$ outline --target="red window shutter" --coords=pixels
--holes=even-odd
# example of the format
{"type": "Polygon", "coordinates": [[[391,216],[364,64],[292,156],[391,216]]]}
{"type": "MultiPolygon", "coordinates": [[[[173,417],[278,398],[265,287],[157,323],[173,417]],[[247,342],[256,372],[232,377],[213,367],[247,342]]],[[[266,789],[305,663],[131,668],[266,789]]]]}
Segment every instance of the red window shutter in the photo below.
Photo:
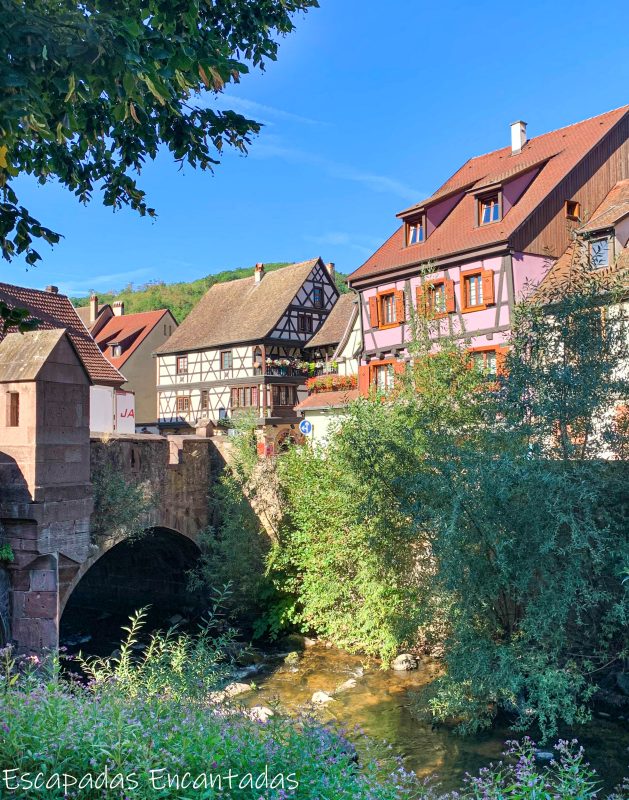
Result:
{"type": "Polygon", "coordinates": [[[258,456],[264,456],[265,454],[265,444],[262,440],[257,443],[257,452],[258,456]]]}
{"type": "Polygon", "coordinates": [[[374,296],[369,298],[369,308],[370,324],[371,328],[377,328],[379,324],[378,321],[378,301],[376,296],[374,296]]]}
{"type": "Polygon", "coordinates": [[[484,270],[482,274],[482,287],[483,305],[491,305],[495,303],[494,294],[494,272],[491,270],[484,270]]]}
{"type": "Polygon", "coordinates": [[[395,374],[404,374],[406,370],[406,364],[404,361],[396,360],[393,364],[393,370],[395,374]]]}
{"type": "Polygon", "coordinates": [[[450,279],[446,278],[444,282],[445,290],[445,309],[446,313],[451,313],[455,312],[456,308],[454,285],[454,282],[450,279]]]}
{"type": "Polygon", "coordinates": [[[508,351],[508,347],[502,346],[498,346],[496,349],[496,368],[497,374],[504,374],[504,365],[506,356],[508,351]]]}
{"type": "Polygon", "coordinates": [[[370,376],[369,378],[370,369],[368,365],[359,366],[358,378],[358,382],[359,394],[362,396],[368,396],[370,389],[370,376]]]}
{"type": "Polygon", "coordinates": [[[395,304],[396,322],[401,323],[405,321],[405,309],[404,290],[396,290],[394,293],[395,300],[395,304]]]}
{"type": "Polygon", "coordinates": [[[424,290],[424,286],[421,285],[416,287],[416,308],[417,314],[421,316],[425,316],[427,311],[425,294],[424,290]]]}

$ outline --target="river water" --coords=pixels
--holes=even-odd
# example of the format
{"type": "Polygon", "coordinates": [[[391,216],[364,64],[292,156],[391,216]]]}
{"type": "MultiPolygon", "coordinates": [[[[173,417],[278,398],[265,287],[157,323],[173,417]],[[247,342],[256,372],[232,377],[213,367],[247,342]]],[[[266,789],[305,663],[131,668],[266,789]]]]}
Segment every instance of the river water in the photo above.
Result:
{"type": "MultiPolygon", "coordinates": [[[[242,696],[242,704],[276,706],[290,714],[295,714],[308,705],[314,692],[323,691],[334,695],[334,700],[317,711],[321,718],[347,727],[360,752],[367,736],[374,744],[379,757],[395,754],[404,758],[406,768],[414,770],[421,776],[437,775],[444,792],[458,788],[466,771],[474,773],[481,767],[500,759],[504,741],[517,736],[505,726],[473,737],[462,737],[443,727],[435,729],[428,723],[420,721],[412,712],[413,694],[435,678],[437,667],[429,662],[422,663],[417,671],[401,672],[380,669],[378,664],[318,643],[302,653],[297,664],[287,664],[279,657],[260,673],[243,679],[255,683],[255,691],[242,696]],[[340,685],[352,678],[356,680],[356,686],[335,694],[340,685]],[[362,733],[352,731],[357,725],[362,733]]],[[[629,730],[625,724],[601,717],[575,731],[561,731],[564,738],[578,738],[609,790],[629,771],[629,730]]]]}

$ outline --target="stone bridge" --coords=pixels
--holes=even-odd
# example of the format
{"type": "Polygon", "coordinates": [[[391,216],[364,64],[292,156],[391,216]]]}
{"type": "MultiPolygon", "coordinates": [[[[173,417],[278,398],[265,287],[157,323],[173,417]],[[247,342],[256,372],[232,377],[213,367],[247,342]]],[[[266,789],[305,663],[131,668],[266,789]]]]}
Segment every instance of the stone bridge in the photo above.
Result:
{"type": "Polygon", "coordinates": [[[116,606],[136,608],[142,605],[185,597],[186,573],[198,554],[197,536],[208,524],[210,489],[224,465],[224,456],[230,447],[225,437],[164,437],[149,435],[116,435],[88,439],[85,431],[69,433],[66,427],[57,437],[51,427],[23,447],[0,446],[0,544],[9,545],[15,559],[0,561],[0,640],[14,641],[20,651],[34,653],[58,646],[61,620],[66,608],[88,605],[96,608],[116,606]],[[97,519],[94,507],[94,481],[107,470],[127,482],[142,486],[153,501],[144,523],[147,533],[136,543],[129,543],[120,531],[108,528],[106,520],[97,519]],[[39,472],[35,487],[29,484],[29,470],[35,464],[39,472]],[[41,469],[49,459],[55,468],[41,469]]]}

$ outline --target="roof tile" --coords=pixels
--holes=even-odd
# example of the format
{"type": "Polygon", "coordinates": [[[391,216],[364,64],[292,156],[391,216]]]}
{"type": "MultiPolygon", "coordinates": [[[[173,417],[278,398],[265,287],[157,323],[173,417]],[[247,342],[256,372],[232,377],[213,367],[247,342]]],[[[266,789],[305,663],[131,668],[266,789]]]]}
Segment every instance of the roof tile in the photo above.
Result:
{"type": "Polygon", "coordinates": [[[378,250],[360,267],[350,275],[350,281],[378,275],[397,268],[434,260],[482,247],[507,243],[510,237],[549,193],[615,125],[629,113],[629,106],[624,106],[607,113],[528,140],[519,154],[513,156],[510,146],[470,159],[430,198],[416,208],[476,184],[488,185],[493,181],[502,181],[507,176],[517,174],[524,167],[532,168],[536,164],[542,164],[539,172],[527,190],[500,222],[482,226],[475,226],[474,193],[466,193],[446,218],[423,243],[406,247],[404,240],[404,226],[400,226],[378,250]]]}
{"type": "MultiPolygon", "coordinates": [[[[67,296],[55,293],[0,283],[0,299],[12,308],[27,308],[31,316],[39,321],[38,330],[65,329],[92,382],[98,384],[120,386],[125,380],[124,376],[105,358],[84,325],[67,296]]],[[[0,330],[0,341],[7,335],[0,330]]],[[[7,332],[15,332],[14,328],[7,332]]]]}
{"type": "Polygon", "coordinates": [[[214,284],[207,292],[169,339],[155,351],[160,355],[265,339],[273,329],[307,277],[320,259],[316,258],[266,273],[257,285],[254,276],[227,282],[214,284]]]}

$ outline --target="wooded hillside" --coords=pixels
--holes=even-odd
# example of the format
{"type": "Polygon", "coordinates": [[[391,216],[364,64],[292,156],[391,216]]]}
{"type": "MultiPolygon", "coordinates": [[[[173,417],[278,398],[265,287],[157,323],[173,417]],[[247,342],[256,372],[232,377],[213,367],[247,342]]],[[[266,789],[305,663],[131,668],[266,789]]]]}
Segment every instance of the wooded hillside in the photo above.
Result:
{"type": "MultiPolygon", "coordinates": [[[[121,290],[98,293],[99,303],[111,303],[116,300],[125,302],[125,313],[134,313],[165,308],[169,308],[180,324],[204,294],[213,284],[239,279],[253,275],[254,266],[250,267],[226,270],[188,282],[167,283],[159,281],[150,282],[136,286],[130,283],[121,290]]],[[[337,273],[336,282],[341,293],[347,291],[345,274],[337,273]]],[[[287,266],[290,262],[265,263],[265,270],[272,271],[287,266]]],[[[87,305],[89,300],[88,296],[72,299],[73,304],[78,307],[87,305]]]]}

